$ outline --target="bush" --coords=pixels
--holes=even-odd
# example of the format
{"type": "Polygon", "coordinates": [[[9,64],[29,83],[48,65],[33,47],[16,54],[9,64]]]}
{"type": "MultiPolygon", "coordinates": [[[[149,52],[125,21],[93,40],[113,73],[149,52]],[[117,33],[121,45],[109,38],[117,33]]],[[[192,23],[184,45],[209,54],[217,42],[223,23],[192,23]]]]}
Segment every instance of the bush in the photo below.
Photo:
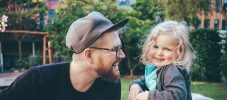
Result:
{"type": "Polygon", "coordinates": [[[220,43],[221,39],[217,30],[207,29],[197,29],[199,30],[195,30],[190,33],[191,42],[197,54],[197,58],[193,66],[192,67],[192,79],[196,80],[213,81],[220,81],[221,75],[220,76],[221,70],[220,62],[221,54],[221,47],[220,43]]]}
{"type": "Polygon", "coordinates": [[[17,60],[16,69],[20,71],[24,69],[28,69],[29,67],[29,62],[28,64],[27,60],[23,59],[19,59],[17,60]]]}
{"type": "Polygon", "coordinates": [[[37,52],[37,53],[38,54],[29,56],[29,65],[30,67],[40,65],[41,65],[43,64],[42,60],[43,60],[42,56],[43,57],[41,52],[37,52]]]}
{"type": "Polygon", "coordinates": [[[227,33],[225,33],[221,35],[222,39],[222,43],[221,41],[222,45],[222,51],[221,64],[222,71],[221,74],[222,75],[225,77],[227,77],[227,35],[226,37],[227,33]]]}

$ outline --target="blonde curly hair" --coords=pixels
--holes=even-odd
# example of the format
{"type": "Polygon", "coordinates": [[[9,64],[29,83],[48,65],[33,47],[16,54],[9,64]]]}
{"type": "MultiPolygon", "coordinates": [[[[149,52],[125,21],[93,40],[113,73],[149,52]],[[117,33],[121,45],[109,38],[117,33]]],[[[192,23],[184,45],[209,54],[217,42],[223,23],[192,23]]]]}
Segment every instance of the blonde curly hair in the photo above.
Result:
{"type": "Polygon", "coordinates": [[[150,49],[150,48],[156,40],[157,37],[161,34],[170,34],[176,38],[178,39],[178,45],[176,51],[178,55],[178,57],[174,63],[172,64],[178,65],[182,65],[189,71],[193,61],[195,58],[195,53],[192,47],[190,42],[189,41],[189,29],[186,24],[187,23],[180,23],[176,21],[167,21],[160,23],[153,28],[152,28],[150,33],[148,35],[143,45],[143,47],[141,57],[141,62],[146,65],[152,63],[148,58],[148,53],[150,49]]]}

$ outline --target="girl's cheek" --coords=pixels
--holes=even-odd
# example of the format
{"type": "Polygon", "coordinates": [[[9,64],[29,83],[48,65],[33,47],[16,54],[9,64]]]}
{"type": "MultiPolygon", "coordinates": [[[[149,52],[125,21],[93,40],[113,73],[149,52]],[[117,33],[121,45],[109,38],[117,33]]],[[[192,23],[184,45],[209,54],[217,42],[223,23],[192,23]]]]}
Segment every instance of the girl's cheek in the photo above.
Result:
{"type": "Polygon", "coordinates": [[[150,52],[148,54],[148,60],[152,60],[153,54],[154,53],[150,52]]]}

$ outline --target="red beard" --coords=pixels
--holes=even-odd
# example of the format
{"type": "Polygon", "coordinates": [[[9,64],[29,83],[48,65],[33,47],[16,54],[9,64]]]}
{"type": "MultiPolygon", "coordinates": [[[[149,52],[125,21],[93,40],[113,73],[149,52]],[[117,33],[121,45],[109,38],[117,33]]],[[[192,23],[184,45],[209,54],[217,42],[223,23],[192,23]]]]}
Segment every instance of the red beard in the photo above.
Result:
{"type": "Polygon", "coordinates": [[[108,70],[101,67],[101,69],[100,67],[97,71],[101,78],[109,82],[114,83],[118,82],[120,78],[120,73],[119,72],[115,72],[115,69],[114,71],[112,66],[111,69],[108,70]]]}

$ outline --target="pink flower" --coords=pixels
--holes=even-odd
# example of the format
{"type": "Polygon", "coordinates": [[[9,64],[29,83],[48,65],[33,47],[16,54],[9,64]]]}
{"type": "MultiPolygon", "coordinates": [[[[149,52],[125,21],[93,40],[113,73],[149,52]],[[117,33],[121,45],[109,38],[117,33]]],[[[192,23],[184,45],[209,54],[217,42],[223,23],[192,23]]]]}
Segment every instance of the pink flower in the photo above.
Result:
{"type": "Polygon", "coordinates": [[[5,31],[7,26],[9,25],[6,24],[8,17],[9,16],[3,15],[0,20],[0,31],[3,32],[5,31]]]}
{"type": "Polygon", "coordinates": [[[2,18],[2,21],[7,22],[8,16],[4,15],[0,18],[2,18]]]}

